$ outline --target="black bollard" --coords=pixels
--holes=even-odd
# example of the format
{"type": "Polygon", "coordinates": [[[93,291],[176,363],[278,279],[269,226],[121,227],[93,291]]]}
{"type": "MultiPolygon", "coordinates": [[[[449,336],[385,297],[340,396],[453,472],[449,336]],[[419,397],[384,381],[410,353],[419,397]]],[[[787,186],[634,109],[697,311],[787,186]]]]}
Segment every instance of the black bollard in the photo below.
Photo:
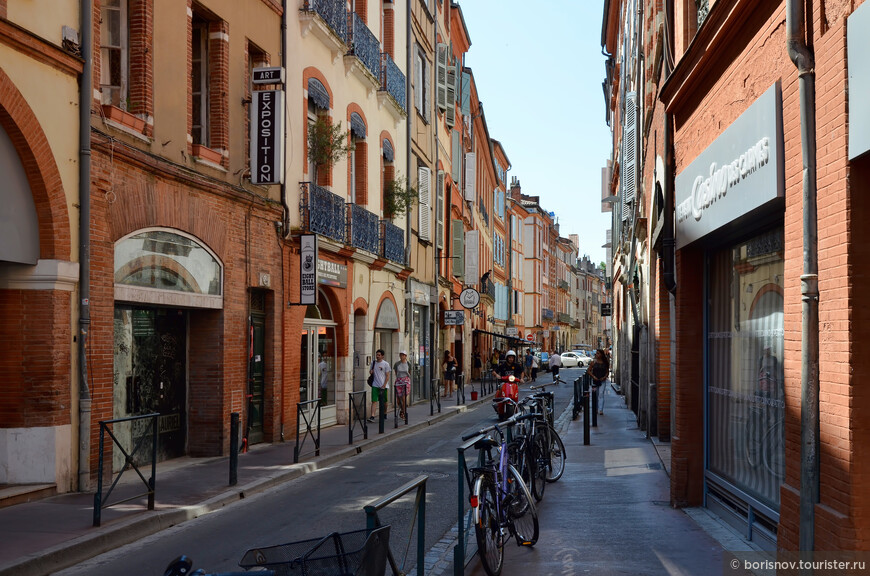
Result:
{"type": "Polygon", "coordinates": [[[230,442],[230,455],[229,462],[230,466],[229,473],[229,485],[233,486],[237,484],[238,455],[239,453],[239,439],[240,417],[239,413],[233,412],[231,415],[230,442]]]}
{"type": "Polygon", "coordinates": [[[597,427],[597,420],[599,400],[599,386],[592,386],[591,399],[591,405],[592,403],[591,412],[591,423],[592,427],[597,427]]]}
{"type": "Polygon", "coordinates": [[[584,445],[590,445],[590,419],[589,415],[591,410],[590,403],[589,376],[585,375],[583,378],[583,393],[584,415],[583,419],[584,435],[584,445]]]}
{"type": "Polygon", "coordinates": [[[386,399],[385,395],[386,388],[379,388],[378,404],[379,408],[378,425],[379,430],[378,431],[379,435],[384,433],[386,416],[386,399]]]}

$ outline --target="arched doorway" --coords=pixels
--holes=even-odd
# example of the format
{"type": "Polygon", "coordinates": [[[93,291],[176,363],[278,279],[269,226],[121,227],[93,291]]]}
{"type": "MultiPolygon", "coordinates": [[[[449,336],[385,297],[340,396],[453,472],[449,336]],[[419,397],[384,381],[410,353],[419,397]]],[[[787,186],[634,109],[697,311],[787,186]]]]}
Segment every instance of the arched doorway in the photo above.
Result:
{"type": "MultiPolygon", "coordinates": [[[[318,305],[308,305],[300,337],[300,402],[307,402],[321,399],[321,426],[328,426],[336,423],[336,399],[337,369],[336,324],[328,297],[323,289],[318,289],[318,305]]],[[[300,422],[300,426],[304,428],[304,422],[300,422]]]]}

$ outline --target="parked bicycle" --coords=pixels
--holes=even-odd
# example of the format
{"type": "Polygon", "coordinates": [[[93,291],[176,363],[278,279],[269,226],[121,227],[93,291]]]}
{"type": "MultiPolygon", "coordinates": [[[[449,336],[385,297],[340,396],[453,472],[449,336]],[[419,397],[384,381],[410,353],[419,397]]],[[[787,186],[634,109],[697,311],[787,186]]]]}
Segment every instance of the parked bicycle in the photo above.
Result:
{"type": "Polygon", "coordinates": [[[489,576],[499,576],[504,562],[504,543],[513,536],[519,546],[534,546],[539,537],[539,526],[537,512],[531,493],[516,468],[509,463],[507,441],[503,428],[516,425],[520,421],[534,418],[534,414],[513,417],[502,423],[493,425],[463,437],[463,441],[479,436],[483,436],[473,446],[484,453],[484,465],[470,469],[473,481],[470,500],[479,554],[485,570],[489,576]]]}
{"type": "Polygon", "coordinates": [[[545,384],[529,386],[529,390],[536,392],[528,397],[530,402],[535,402],[540,406],[539,410],[543,415],[543,419],[539,421],[536,428],[543,434],[545,450],[543,454],[544,461],[542,465],[546,472],[545,478],[547,482],[555,482],[561,478],[565,470],[566,450],[561,438],[554,428],[555,418],[554,411],[555,399],[554,392],[546,390],[546,386],[552,384],[544,383],[545,384]]]}

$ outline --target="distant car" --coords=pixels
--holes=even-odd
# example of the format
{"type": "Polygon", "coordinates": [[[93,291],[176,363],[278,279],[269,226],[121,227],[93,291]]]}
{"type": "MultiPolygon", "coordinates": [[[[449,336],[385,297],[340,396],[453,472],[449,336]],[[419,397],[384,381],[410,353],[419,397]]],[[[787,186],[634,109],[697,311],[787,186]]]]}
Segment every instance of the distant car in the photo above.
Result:
{"type": "Polygon", "coordinates": [[[589,351],[583,350],[573,350],[572,352],[576,354],[580,357],[580,365],[584,367],[588,367],[592,363],[594,359],[594,354],[589,351]]]}
{"type": "Polygon", "coordinates": [[[532,354],[537,358],[539,367],[539,371],[549,372],[549,354],[546,352],[536,351],[532,354]]]}
{"type": "Polygon", "coordinates": [[[583,363],[586,357],[576,352],[563,352],[560,356],[561,364],[563,368],[570,368],[587,365],[583,363]]]}

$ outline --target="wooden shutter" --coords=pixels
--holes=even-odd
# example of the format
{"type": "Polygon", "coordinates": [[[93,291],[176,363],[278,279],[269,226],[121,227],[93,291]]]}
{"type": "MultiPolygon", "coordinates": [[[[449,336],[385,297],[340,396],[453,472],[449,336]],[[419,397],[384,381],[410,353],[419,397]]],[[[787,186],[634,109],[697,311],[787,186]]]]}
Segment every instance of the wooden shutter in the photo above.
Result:
{"type": "Polygon", "coordinates": [[[431,72],[432,74],[431,64],[426,60],[424,56],[421,56],[422,60],[423,87],[422,106],[422,117],[427,123],[430,122],[430,111],[432,107],[431,98],[431,72]]]}
{"type": "Polygon", "coordinates": [[[451,66],[449,69],[447,76],[446,93],[446,101],[445,122],[448,127],[453,127],[455,123],[456,81],[456,76],[455,67],[451,66]]]}
{"type": "Polygon", "coordinates": [[[444,223],[444,199],[445,177],[444,171],[438,171],[436,181],[436,229],[435,233],[436,239],[436,245],[438,249],[443,249],[444,223]]]}
{"type": "Polygon", "coordinates": [[[454,183],[458,186],[460,185],[461,167],[462,163],[460,131],[451,131],[452,146],[451,169],[451,175],[454,183]]]}
{"type": "Polygon", "coordinates": [[[622,205],[622,221],[628,220],[632,212],[631,206],[635,199],[637,184],[636,170],[637,164],[637,110],[636,93],[630,92],[626,94],[625,113],[625,121],[623,129],[623,169],[622,180],[623,184],[622,205]]]}
{"type": "Polygon", "coordinates": [[[447,86],[448,48],[447,44],[439,43],[437,47],[436,78],[436,105],[442,110],[446,110],[446,92],[447,86]]]}
{"type": "Polygon", "coordinates": [[[453,251],[452,255],[453,271],[453,275],[460,278],[464,277],[464,228],[462,220],[452,220],[453,251]]]}
{"type": "Polygon", "coordinates": [[[466,283],[471,284],[477,284],[480,276],[479,256],[480,250],[480,232],[477,230],[471,230],[465,233],[465,255],[464,260],[466,283]]]}
{"type": "Polygon", "coordinates": [[[418,235],[420,240],[431,241],[431,185],[431,170],[427,167],[420,167],[418,170],[418,198],[419,202],[418,211],[419,218],[418,235]]]}
{"type": "Polygon", "coordinates": [[[468,116],[470,115],[470,95],[471,91],[470,80],[470,74],[466,72],[462,72],[461,77],[461,87],[460,91],[461,101],[461,111],[463,115],[468,116]]]}
{"type": "Polygon", "coordinates": [[[465,180],[464,197],[466,201],[474,201],[476,197],[475,191],[476,179],[476,153],[467,153],[465,163],[465,180]]]}

